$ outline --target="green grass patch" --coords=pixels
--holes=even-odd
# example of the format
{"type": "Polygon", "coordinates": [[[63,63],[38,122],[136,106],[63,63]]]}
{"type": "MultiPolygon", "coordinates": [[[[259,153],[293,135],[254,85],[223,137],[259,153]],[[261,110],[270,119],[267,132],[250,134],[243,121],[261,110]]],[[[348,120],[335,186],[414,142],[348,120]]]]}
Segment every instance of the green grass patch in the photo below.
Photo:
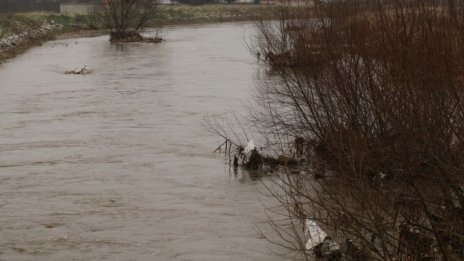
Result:
{"type": "Polygon", "coordinates": [[[229,5],[219,4],[214,4],[210,5],[201,5],[197,6],[185,5],[172,5],[162,6],[160,11],[154,20],[148,26],[153,26],[166,24],[206,22],[234,21],[255,20],[259,18],[264,18],[271,17],[275,7],[260,5],[245,4],[243,5],[233,4],[229,5]]]}
{"type": "Polygon", "coordinates": [[[7,14],[0,14],[0,38],[6,37],[12,34],[36,29],[46,24],[55,23],[63,26],[63,30],[71,30],[75,28],[82,29],[95,29],[98,24],[96,21],[94,16],[88,15],[75,15],[73,16],[61,15],[57,13],[35,12],[29,13],[7,14]]]}
{"type": "Polygon", "coordinates": [[[9,36],[7,35],[11,35],[10,34],[9,30],[8,30],[4,28],[0,28],[0,39],[9,36]]]}
{"type": "Polygon", "coordinates": [[[0,37],[5,37],[14,33],[18,33],[24,31],[35,29],[41,26],[41,24],[37,21],[20,16],[9,14],[5,15],[1,15],[0,18],[0,37]]]}

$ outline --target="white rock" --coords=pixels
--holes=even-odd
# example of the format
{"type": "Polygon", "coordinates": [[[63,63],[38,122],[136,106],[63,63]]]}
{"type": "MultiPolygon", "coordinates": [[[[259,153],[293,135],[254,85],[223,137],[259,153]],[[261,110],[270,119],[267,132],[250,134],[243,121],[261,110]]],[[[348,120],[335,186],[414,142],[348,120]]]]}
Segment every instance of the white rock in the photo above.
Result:
{"type": "Polygon", "coordinates": [[[318,245],[319,245],[326,239],[327,235],[317,224],[314,220],[308,219],[306,219],[305,224],[305,235],[308,240],[305,246],[307,250],[311,250],[318,245]]]}

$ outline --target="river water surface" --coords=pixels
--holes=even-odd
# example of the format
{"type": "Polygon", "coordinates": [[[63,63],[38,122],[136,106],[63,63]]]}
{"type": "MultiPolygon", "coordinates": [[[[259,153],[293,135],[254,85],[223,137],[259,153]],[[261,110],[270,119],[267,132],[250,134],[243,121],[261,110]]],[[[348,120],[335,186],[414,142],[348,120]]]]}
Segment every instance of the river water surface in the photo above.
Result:
{"type": "Polygon", "coordinates": [[[52,41],[0,66],[0,260],[279,260],[283,259],[269,251],[270,244],[258,236],[252,226],[266,219],[260,196],[261,183],[244,174],[232,175],[221,157],[212,153],[220,141],[202,128],[203,116],[221,114],[230,109],[239,111],[249,99],[257,67],[256,60],[244,45],[244,39],[253,32],[253,27],[245,23],[226,23],[208,25],[171,27],[163,30],[162,35],[168,40],[160,44],[138,43],[112,46],[106,37],[87,38],[52,41]],[[96,71],[91,75],[64,75],[63,71],[86,66],[96,71]]]}

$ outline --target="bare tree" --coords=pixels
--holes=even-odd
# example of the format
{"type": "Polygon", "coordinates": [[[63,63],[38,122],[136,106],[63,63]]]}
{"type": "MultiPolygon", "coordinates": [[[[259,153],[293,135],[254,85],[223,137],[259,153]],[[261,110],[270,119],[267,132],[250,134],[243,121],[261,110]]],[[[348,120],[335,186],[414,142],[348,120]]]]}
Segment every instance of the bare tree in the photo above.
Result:
{"type": "Polygon", "coordinates": [[[97,7],[96,14],[101,17],[108,29],[111,29],[111,41],[139,41],[143,39],[138,32],[151,20],[156,16],[160,6],[160,0],[103,0],[97,7]]]}

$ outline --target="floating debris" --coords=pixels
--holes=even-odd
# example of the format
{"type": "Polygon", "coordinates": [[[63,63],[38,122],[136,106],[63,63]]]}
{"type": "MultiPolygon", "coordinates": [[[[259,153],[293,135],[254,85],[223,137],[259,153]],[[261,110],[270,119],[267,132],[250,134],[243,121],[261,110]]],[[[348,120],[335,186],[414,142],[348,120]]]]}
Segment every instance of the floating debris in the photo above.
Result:
{"type": "Polygon", "coordinates": [[[306,219],[305,224],[305,236],[309,239],[304,247],[308,250],[312,250],[317,258],[328,258],[328,260],[340,260],[341,256],[340,247],[338,243],[337,243],[329,237],[315,221],[310,219],[306,219]]]}
{"type": "Polygon", "coordinates": [[[75,70],[65,71],[64,74],[77,74],[81,75],[92,74],[94,73],[94,70],[93,69],[89,69],[85,68],[88,66],[84,66],[82,69],[78,70],[77,69],[75,70]]]}
{"type": "Polygon", "coordinates": [[[145,37],[141,35],[138,31],[134,30],[128,30],[130,31],[122,32],[111,32],[110,35],[110,41],[113,43],[123,43],[138,42],[159,43],[163,41],[164,39],[160,37],[157,36],[153,37],[145,37]]]}
{"type": "Polygon", "coordinates": [[[305,246],[307,250],[311,250],[318,245],[320,245],[327,238],[327,234],[322,230],[314,220],[308,219],[307,219],[305,223],[305,227],[306,227],[305,231],[306,237],[307,235],[308,240],[305,246]]]}

